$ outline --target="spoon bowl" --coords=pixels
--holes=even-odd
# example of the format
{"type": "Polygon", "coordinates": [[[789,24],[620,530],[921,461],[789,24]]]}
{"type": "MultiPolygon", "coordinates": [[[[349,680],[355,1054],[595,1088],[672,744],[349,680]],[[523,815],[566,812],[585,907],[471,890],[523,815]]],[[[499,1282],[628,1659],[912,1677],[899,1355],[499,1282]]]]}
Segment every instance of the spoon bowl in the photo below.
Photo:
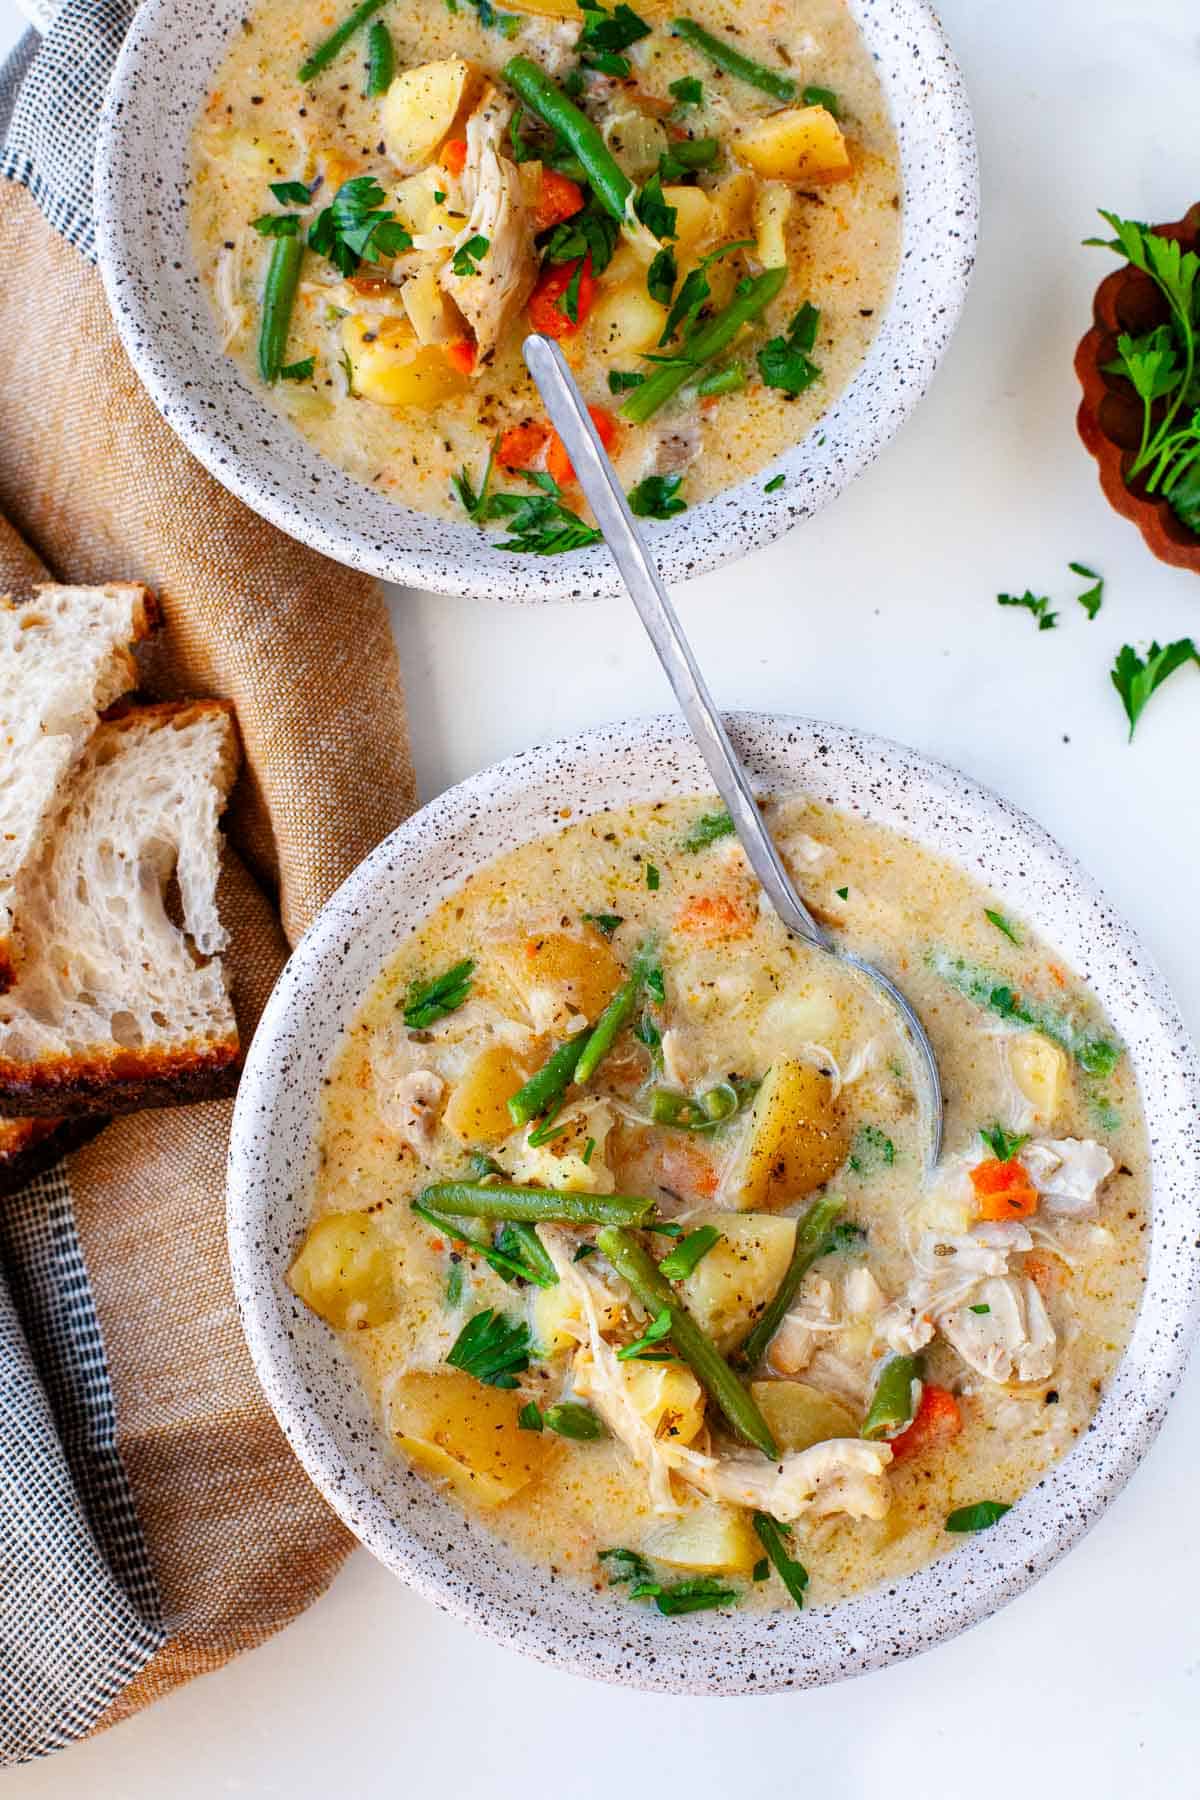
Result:
{"type": "Polygon", "coordinates": [[[743,851],[768,900],[787,930],[854,970],[894,1012],[908,1048],[925,1135],[927,1168],[932,1168],[940,1156],[944,1115],[942,1088],[933,1048],[914,1008],[891,978],[870,962],[842,948],[804,903],[765,825],[746,772],[736,752],[583,399],[558,344],[543,334],[530,334],[522,345],[525,361],[573,467],[578,484],[588,502],[730,817],[743,851]]]}

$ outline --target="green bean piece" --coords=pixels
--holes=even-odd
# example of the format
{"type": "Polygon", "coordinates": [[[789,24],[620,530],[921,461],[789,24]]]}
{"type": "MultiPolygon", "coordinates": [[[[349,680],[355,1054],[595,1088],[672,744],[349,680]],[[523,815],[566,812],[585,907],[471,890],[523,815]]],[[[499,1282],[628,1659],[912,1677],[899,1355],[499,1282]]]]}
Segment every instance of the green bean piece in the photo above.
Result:
{"type": "Polygon", "coordinates": [[[915,1409],[915,1389],[921,1378],[922,1366],[920,1357],[894,1354],[883,1364],[861,1433],[862,1437],[869,1440],[885,1439],[896,1436],[911,1423],[915,1409]]]}
{"type": "Polygon", "coordinates": [[[359,5],[328,38],[321,43],[301,66],[298,72],[299,81],[306,84],[331,63],[344,46],[373,15],[385,4],[385,0],[362,0],[359,5]]]}
{"type": "Polygon", "coordinates": [[[540,1222],[580,1225],[592,1224],[645,1226],[653,1217],[656,1203],[640,1196],[614,1194],[602,1195],[543,1189],[499,1183],[459,1182],[434,1183],[420,1194],[418,1204],[453,1216],[533,1223],[540,1222]]]}
{"type": "Polygon", "coordinates": [[[643,974],[636,963],[634,970],[614,995],[601,1014],[594,1028],[588,1035],[573,1076],[577,1084],[582,1085],[589,1080],[604,1057],[612,1047],[619,1033],[633,1013],[643,982],[643,974]]]}
{"type": "Polygon", "coordinates": [[[547,1111],[565,1092],[575,1078],[576,1070],[589,1033],[582,1031],[558,1047],[543,1065],[507,1103],[510,1116],[516,1126],[524,1125],[547,1111]]]}
{"type": "Polygon", "coordinates": [[[258,365],[263,381],[274,384],[285,361],[287,342],[298,283],[304,247],[302,237],[297,236],[274,238],[263,293],[258,348],[258,365]]]}
{"type": "Polygon", "coordinates": [[[743,1366],[752,1368],[760,1362],[792,1303],[805,1274],[822,1253],[830,1231],[843,1209],[843,1201],[839,1198],[824,1196],[815,1202],[798,1221],[795,1245],[789,1266],[778,1289],[742,1345],[737,1360],[743,1366]]]}
{"type": "Polygon", "coordinates": [[[522,1279],[544,1288],[557,1284],[557,1273],[552,1270],[552,1279],[547,1279],[538,1269],[510,1256],[484,1239],[476,1239],[456,1221],[447,1217],[415,1200],[412,1204],[412,1211],[454,1241],[465,1245],[484,1260],[498,1273],[507,1279],[522,1279]]]}
{"type": "Polygon", "coordinates": [[[386,25],[377,19],[371,26],[368,36],[368,54],[365,96],[369,98],[379,97],[386,93],[392,82],[395,71],[395,56],[393,43],[386,25]]]}
{"type": "Polygon", "coordinates": [[[775,268],[742,282],[728,306],[718,313],[686,340],[679,360],[659,365],[643,384],[632,391],[622,406],[621,413],[633,423],[644,423],[686,383],[693,378],[698,368],[714,360],[728,348],[743,326],[758,317],[782,289],[787,276],[787,268],[775,268]]]}
{"type": "Polygon", "coordinates": [[[697,393],[702,397],[719,396],[739,391],[747,385],[744,371],[738,365],[730,365],[707,376],[698,384],[697,393]]]}
{"type": "Polygon", "coordinates": [[[622,223],[626,222],[633,186],[608,149],[598,128],[536,63],[526,56],[518,55],[509,60],[502,72],[503,78],[518,94],[528,107],[558,134],[577,158],[598,200],[607,212],[622,223]]]}
{"type": "Polygon", "coordinates": [[[655,1319],[665,1310],[671,1314],[671,1340],[680,1358],[688,1364],[732,1429],[773,1461],[779,1453],[766,1421],[747,1389],[691,1315],[647,1251],[627,1229],[616,1225],[604,1227],[597,1235],[597,1245],[655,1319]]]}
{"type": "Polygon", "coordinates": [[[672,23],[672,31],[708,57],[717,67],[781,101],[790,101],[796,97],[797,85],[793,79],[780,71],[769,68],[746,56],[725,40],[712,34],[695,21],[687,18],[677,18],[672,23]]]}

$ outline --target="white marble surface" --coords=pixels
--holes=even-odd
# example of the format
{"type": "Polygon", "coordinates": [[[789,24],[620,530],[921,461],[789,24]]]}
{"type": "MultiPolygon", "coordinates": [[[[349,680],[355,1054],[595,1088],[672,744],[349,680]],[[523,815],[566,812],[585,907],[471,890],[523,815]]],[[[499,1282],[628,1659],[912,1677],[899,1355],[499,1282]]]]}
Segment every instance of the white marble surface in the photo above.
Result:
{"type": "MultiPolygon", "coordinates": [[[[984,232],[976,285],[942,375],[903,434],[838,506],[772,548],[681,591],[681,609],[722,701],[827,716],[903,739],[964,768],[1035,813],[1085,862],[1142,930],[1194,1027],[1200,1026],[1200,970],[1194,954],[1200,792],[1195,773],[1200,670],[1182,670],[1154,701],[1131,748],[1107,671],[1121,642],[1180,637],[1200,627],[1200,582],[1152,561],[1134,530],[1109,512],[1075,435],[1072,357],[1105,256],[1079,248],[1100,203],[1140,218],[1176,217],[1195,197],[1196,97],[1200,76],[1200,19],[1191,0],[943,0],[943,15],[966,70],[981,136],[984,232]],[[995,593],[1030,586],[1060,600],[1061,628],[1039,635],[1027,615],[999,610],[995,593]],[[1093,624],[1074,603],[1068,560],[1087,561],[1107,576],[1105,608],[1093,624]]],[[[434,1794],[506,1800],[541,1791],[592,1800],[630,1784],[706,1799],[770,1787],[838,1800],[881,1792],[990,1800],[1077,1792],[1092,1800],[1195,1791],[1195,1722],[1200,1684],[1200,1545],[1191,1518],[1200,1465],[1200,1380],[1192,1369],[1156,1448],[1100,1526],[1032,1592],[968,1635],[919,1660],[824,1693],[708,1703],[605,1690],[508,1655],[434,1613],[359,1552],[321,1603],[277,1639],[95,1742],[6,1777],[10,1800],[80,1792],[91,1800],[263,1796],[434,1794]]],[[[391,607],[407,677],[418,774],[426,797],[493,758],[580,725],[667,705],[667,690],[626,604],[520,611],[397,591],[391,607]]],[[[14,0],[0,0],[0,48],[19,30],[14,0]]]]}

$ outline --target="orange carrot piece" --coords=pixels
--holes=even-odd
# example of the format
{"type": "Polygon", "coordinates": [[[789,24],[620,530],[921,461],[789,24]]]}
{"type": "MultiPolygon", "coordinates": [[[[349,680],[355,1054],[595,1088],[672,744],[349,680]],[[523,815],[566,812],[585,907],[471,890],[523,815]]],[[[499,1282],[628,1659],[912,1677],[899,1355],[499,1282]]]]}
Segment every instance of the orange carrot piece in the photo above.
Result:
{"type": "Polygon", "coordinates": [[[682,908],[676,919],[676,927],[679,931],[711,941],[727,937],[747,936],[753,928],[753,919],[748,907],[743,901],[727,894],[696,894],[682,908]]]}
{"type": "Polygon", "coordinates": [[[472,340],[464,338],[447,343],[444,347],[444,352],[451,365],[463,375],[470,375],[475,367],[476,357],[476,346],[472,340]]]}
{"type": "Polygon", "coordinates": [[[895,1438],[889,1440],[894,1461],[912,1454],[935,1451],[953,1439],[962,1429],[962,1416],[958,1401],[949,1390],[927,1383],[923,1388],[918,1410],[909,1426],[895,1438]]]}
{"type": "Polygon", "coordinates": [[[442,167],[455,178],[460,177],[464,169],[467,153],[467,144],[465,139],[453,138],[446,141],[439,155],[439,161],[442,167]]]}
{"type": "Polygon", "coordinates": [[[497,462],[505,469],[524,469],[542,466],[541,462],[551,433],[547,422],[538,420],[529,420],[504,432],[497,450],[497,462]]]}
{"type": "Polygon", "coordinates": [[[1003,1220],[1030,1216],[1037,1210],[1039,1195],[1023,1165],[1014,1157],[1004,1162],[991,1157],[971,1170],[970,1176],[979,1206],[980,1217],[985,1220],[1003,1220]]]}
{"type": "Polygon", "coordinates": [[[542,168],[534,214],[535,229],[540,232],[572,217],[582,209],[584,202],[582,190],[576,182],[555,170],[542,168]]]}
{"type": "Polygon", "coordinates": [[[556,339],[574,335],[587,318],[595,299],[596,284],[591,272],[591,260],[589,256],[550,266],[543,271],[528,302],[528,315],[535,330],[556,339]],[[578,290],[577,319],[571,320],[559,305],[582,261],[582,270],[578,290]]]}
{"type": "MultiPolygon", "coordinates": [[[[551,429],[548,438],[545,468],[547,472],[562,486],[575,483],[576,477],[565,448],[557,432],[551,429]]],[[[612,414],[602,407],[589,405],[589,414],[606,451],[611,455],[619,432],[618,424],[612,414]]]]}

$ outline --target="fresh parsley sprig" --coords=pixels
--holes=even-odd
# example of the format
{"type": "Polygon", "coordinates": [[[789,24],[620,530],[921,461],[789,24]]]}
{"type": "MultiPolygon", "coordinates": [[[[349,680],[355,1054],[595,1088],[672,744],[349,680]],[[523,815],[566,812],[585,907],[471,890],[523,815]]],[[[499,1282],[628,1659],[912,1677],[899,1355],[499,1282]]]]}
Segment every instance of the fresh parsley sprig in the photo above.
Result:
{"type": "Polygon", "coordinates": [[[469,995],[476,966],[475,960],[467,958],[430,980],[410,982],[403,1004],[404,1025],[411,1030],[426,1030],[434,1023],[461,1007],[469,995]]]}
{"type": "Polygon", "coordinates": [[[1050,609],[1050,601],[1048,596],[1036,596],[1027,588],[1020,596],[1003,593],[997,595],[997,602],[1001,607],[1020,608],[1029,611],[1035,620],[1039,631],[1053,630],[1057,626],[1058,614],[1050,609]]]}
{"type": "Polygon", "coordinates": [[[1133,738],[1140,717],[1152,694],[1179,668],[1190,662],[1200,663],[1200,655],[1192,638],[1184,638],[1164,646],[1153,641],[1143,659],[1128,643],[1121,648],[1111,671],[1111,680],[1120,697],[1129,721],[1129,740],[1133,738]]]}
{"type": "Polygon", "coordinates": [[[630,507],[635,515],[661,520],[666,520],[686,510],[687,503],[681,496],[682,474],[676,473],[669,475],[648,475],[631,489],[628,496],[630,507]]]}
{"type": "Polygon", "coordinates": [[[531,1339],[528,1324],[508,1319],[491,1308],[476,1313],[463,1329],[446,1357],[446,1362],[472,1376],[483,1384],[511,1390],[518,1385],[517,1376],[528,1368],[531,1339]]]}
{"type": "Polygon", "coordinates": [[[778,388],[794,396],[804,391],[821,376],[822,370],[811,359],[810,353],[814,347],[820,319],[819,308],[807,301],[794,316],[785,335],[771,339],[758,350],[757,360],[761,376],[767,386],[778,388]]]}
{"type": "Polygon", "coordinates": [[[790,1555],[789,1548],[793,1529],[761,1511],[755,1511],[752,1516],[753,1528],[767,1554],[797,1607],[802,1609],[809,1578],[804,1565],[790,1555]]]}
{"type": "Polygon", "coordinates": [[[307,241],[310,248],[331,261],[344,277],[353,276],[362,262],[377,263],[384,258],[393,258],[412,247],[411,235],[391,211],[383,206],[386,195],[374,176],[353,177],[339,188],[331,204],[319,213],[309,228],[307,241]]]}
{"type": "Polygon", "coordinates": [[[997,1122],[988,1127],[980,1127],[980,1136],[997,1160],[1002,1163],[1010,1162],[1029,1140],[1029,1133],[1016,1134],[1009,1132],[997,1122]]]}

